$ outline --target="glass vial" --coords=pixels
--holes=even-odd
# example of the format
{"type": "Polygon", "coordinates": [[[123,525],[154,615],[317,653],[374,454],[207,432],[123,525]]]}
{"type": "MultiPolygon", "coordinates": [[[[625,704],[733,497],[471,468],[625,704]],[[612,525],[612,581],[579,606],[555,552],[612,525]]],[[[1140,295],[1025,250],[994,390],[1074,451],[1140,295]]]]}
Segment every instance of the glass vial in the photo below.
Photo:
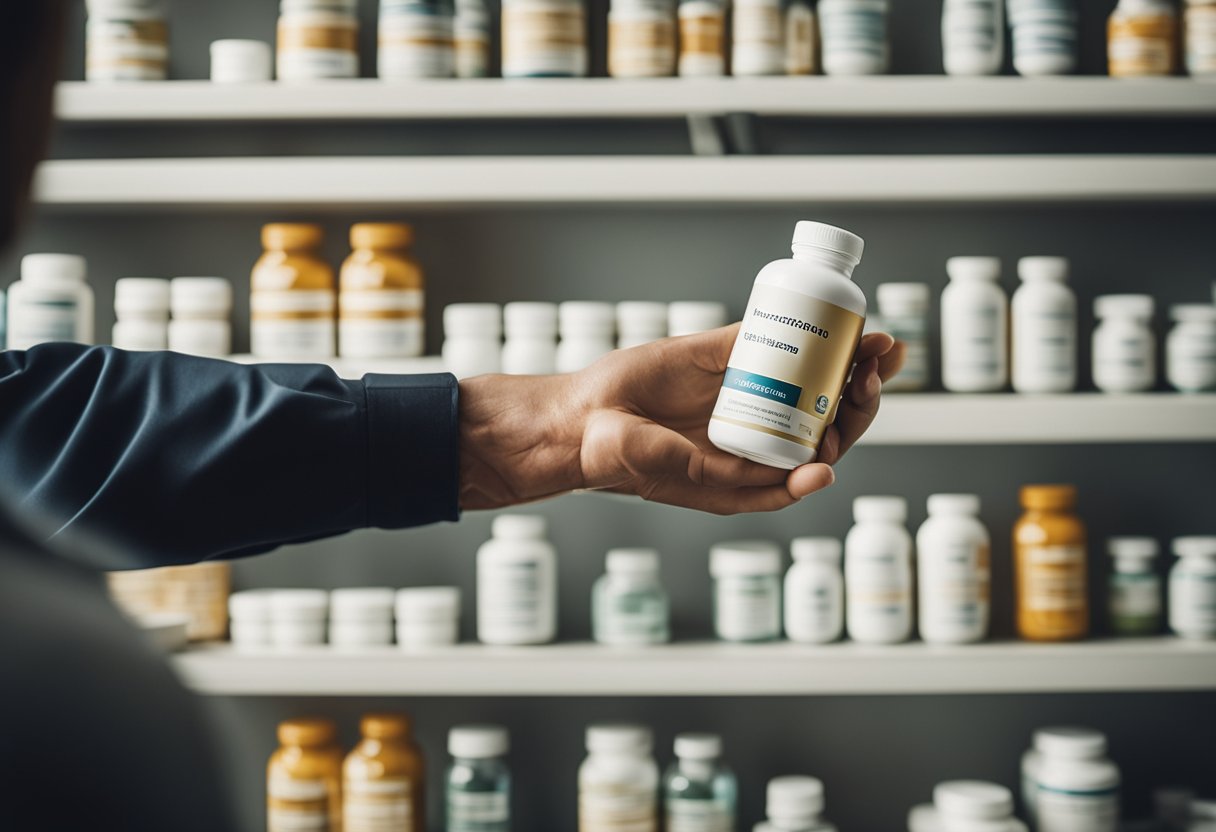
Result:
{"type": "Polygon", "coordinates": [[[912,539],[905,526],[907,518],[907,501],[901,497],[863,496],[855,499],[853,505],[854,524],[845,540],[846,627],[850,638],[860,643],[887,644],[903,642],[910,638],[912,629],[912,539]]]}
{"type": "Polygon", "coordinates": [[[451,0],[380,0],[378,31],[377,73],[381,79],[449,78],[454,76],[456,63],[454,21],[455,10],[451,0]]]}
{"type": "Polygon", "coordinates": [[[876,288],[878,314],[886,331],[906,346],[906,356],[904,366],[897,375],[883,385],[884,391],[921,391],[928,388],[930,369],[929,340],[929,285],[921,283],[883,283],[876,288]]]}
{"type": "Polygon", "coordinates": [[[1113,537],[1107,541],[1107,550],[1113,561],[1113,568],[1109,579],[1108,610],[1110,629],[1113,634],[1121,636],[1149,635],[1159,632],[1162,622],[1162,585],[1155,569],[1155,561],[1160,551],[1156,539],[1145,537],[1113,537]]]}
{"type": "Polygon", "coordinates": [[[1151,390],[1156,385],[1156,341],[1151,325],[1154,309],[1154,299],[1148,295],[1108,295],[1095,298],[1094,311],[1099,323],[1094,331],[1092,343],[1093,377],[1095,386],[1104,392],[1127,393],[1151,390]]]}
{"type": "Polygon", "coordinates": [[[786,637],[795,642],[812,643],[828,643],[841,638],[844,620],[844,582],[842,570],[842,546],[839,540],[826,537],[803,537],[794,539],[791,544],[793,564],[786,574],[784,586],[784,626],[786,637]]]}
{"type": "Polygon", "coordinates": [[[389,359],[421,356],[424,352],[424,277],[421,267],[408,250],[414,241],[413,227],[403,223],[360,223],[352,226],[350,232],[352,251],[340,269],[339,320],[339,352],[343,357],[362,359],[389,359]]]}
{"type": "Polygon", "coordinates": [[[505,0],[502,7],[502,73],[504,78],[523,77],[584,77],[588,70],[588,59],[586,11],[583,0],[505,0]]]}
{"type": "Polygon", "coordinates": [[[952,392],[969,393],[994,392],[1004,389],[1008,381],[1008,300],[999,282],[1002,267],[998,258],[965,256],[950,258],[945,266],[950,280],[941,297],[942,378],[945,389],[952,392]]]}
{"type": "Polygon", "coordinates": [[[579,768],[579,832],[657,832],[659,772],[652,755],[653,739],[649,729],[640,725],[590,725],[586,734],[587,757],[579,768]]]}
{"type": "Polygon", "coordinates": [[[924,642],[940,644],[956,644],[980,641],[987,637],[990,614],[990,536],[979,518],[980,498],[972,494],[933,494],[928,499],[928,518],[918,531],[916,539],[919,601],[919,633],[924,642]]]}
{"type": "Polygon", "coordinates": [[[659,553],[652,549],[615,549],[608,552],[606,560],[607,574],[599,578],[593,588],[592,629],[595,642],[611,645],[644,645],[665,643],[670,640],[669,603],[659,576],[659,553]]]}
{"type": "Polygon", "coordinates": [[[718,735],[686,733],[676,736],[674,743],[675,762],[668,768],[664,778],[664,801],[666,816],[665,832],[733,832],[736,822],[738,785],[735,776],[722,762],[722,741],[718,735]]]}
{"type": "Polygon", "coordinates": [[[1017,629],[1022,638],[1035,641],[1064,641],[1084,638],[1089,630],[1087,559],[1087,539],[1085,526],[1075,513],[1077,495],[1075,487],[1068,485],[1031,485],[1021,488],[1021,503],[1024,513],[1015,525],[1013,534],[1017,617],[1017,629]]]}
{"type": "Polygon", "coordinates": [[[733,642],[759,642],[780,638],[781,618],[781,604],[780,551],[776,544],[764,541],[738,541],[713,545],[710,554],[710,570],[714,583],[714,611],[715,633],[720,640],[733,642]]]}
{"type": "Polygon", "coordinates": [[[509,737],[506,728],[492,725],[470,725],[453,727],[448,734],[448,751],[452,758],[446,774],[446,832],[511,832],[511,777],[505,758],[509,748],[509,737]]]}
{"type": "Polygon", "coordinates": [[[336,726],[327,719],[294,719],[280,723],[277,730],[280,746],[270,757],[267,768],[267,832],[297,832],[302,829],[335,832],[342,829],[342,753],[337,744],[336,726]]]}
{"type": "Polygon", "coordinates": [[[343,764],[343,832],[426,832],[424,762],[420,747],[413,741],[411,720],[405,714],[371,714],[363,717],[360,722],[361,740],[347,756],[343,764]]]}
{"type": "Polygon", "coordinates": [[[324,360],[334,357],[336,346],[336,290],[334,270],[319,254],[324,234],[318,225],[277,223],[263,226],[262,241],[265,251],[253,268],[251,283],[251,351],[257,358],[275,360],[324,360]]]}
{"type": "Polygon", "coordinates": [[[1061,393],[1075,390],[1077,377],[1077,325],[1076,296],[1067,283],[1069,275],[1069,262],[1065,257],[1022,257],[1017,267],[1022,284],[1013,296],[1012,315],[1013,389],[1021,393],[1061,393]]]}
{"type": "Polygon", "coordinates": [[[496,517],[492,524],[492,539],[481,546],[477,554],[477,624],[479,640],[486,644],[507,645],[541,644],[553,641],[556,635],[557,613],[556,551],[546,538],[547,522],[543,516],[506,514],[496,517]]]}

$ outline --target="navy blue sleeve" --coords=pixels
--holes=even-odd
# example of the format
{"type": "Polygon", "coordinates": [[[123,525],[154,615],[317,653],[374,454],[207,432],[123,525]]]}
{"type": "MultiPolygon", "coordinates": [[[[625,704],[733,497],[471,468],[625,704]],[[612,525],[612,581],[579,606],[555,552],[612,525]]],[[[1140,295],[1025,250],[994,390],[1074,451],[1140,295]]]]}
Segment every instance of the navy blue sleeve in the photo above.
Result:
{"type": "Polygon", "coordinates": [[[51,543],[66,551],[89,551],[93,566],[107,569],[140,568],[242,556],[363,527],[399,528],[458,518],[458,387],[448,374],[409,376],[370,375],[361,381],[340,380],[328,367],[308,365],[243,365],[170,353],[132,353],[104,347],[52,344],[25,351],[0,352],[0,489],[6,505],[51,543]]]}

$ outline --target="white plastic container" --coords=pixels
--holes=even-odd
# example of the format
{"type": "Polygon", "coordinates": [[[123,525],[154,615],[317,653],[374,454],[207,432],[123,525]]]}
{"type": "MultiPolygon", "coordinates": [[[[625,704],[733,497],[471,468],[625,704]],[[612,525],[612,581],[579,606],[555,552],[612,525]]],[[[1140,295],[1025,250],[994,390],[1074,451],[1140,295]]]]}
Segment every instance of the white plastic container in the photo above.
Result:
{"type": "Polygon", "coordinates": [[[491,34],[490,29],[490,13],[484,0],[456,0],[455,5],[454,31],[455,53],[455,70],[457,78],[481,78],[489,75],[491,34]]]}
{"type": "Polygon", "coordinates": [[[999,283],[1001,268],[1000,259],[993,257],[962,256],[950,258],[945,266],[950,280],[941,297],[942,378],[944,388],[952,392],[971,393],[1000,391],[1008,384],[1008,298],[999,283]]]}
{"type": "Polygon", "coordinates": [[[934,800],[931,812],[924,812],[917,819],[910,822],[909,828],[917,832],[987,832],[1025,832],[1026,827],[1013,816],[1013,798],[1009,790],[1000,785],[979,781],[958,780],[941,783],[934,788],[934,800]]]}
{"type": "Polygon", "coordinates": [[[836,827],[822,818],[825,803],[823,783],[816,778],[803,776],[781,776],[769,781],[766,791],[766,810],[767,820],[756,825],[753,832],[836,832],[836,827]]]}
{"type": "Polygon", "coordinates": [[[281,0],[277,32],[276,74],[279,80],[286,82],[358,77],[359,70],[357,0],[281,0]]]}
{"type": "Polygon", "coordinates": [[[608,14],[608,71],[610,76],[620,78],[663,77],[674,75],[677,61],[676,14],[673,0],[612,0],[608,14]]]}
{"type": "Polygon", "coordinates": [[[660,644],[670,640],[669,602],[659,574],[659,555],[656,550],[640,548],[611,549],[606,556],[606,574],[598,578],[593,588],[592,629],[594,641],[602,644],[630,646],[660,644]]]}
{"type": "Polygon", "coordinates": [[[732,6],[732,50],[731,71],[734,76],[764,76],[784,74],[785,49],[781,0],[735,0],[732,6]]]}
{"type": "Polygon", "coordinates": [[[558,308],[556,304],[540,302],[513,302],[505,305],[503,311],[506,333],[506,339],[502,349],[502,372],[509,374],[530,375],[544,375],[556,372],[558,308]]]}
{"type": "Polygon", "coordinates": [[[784,585],[784,626],[786,637],[795,642],[824,643],[835,641],[841,637],[844,623],[844,580],[842,570],[842,546],[840,541],[830,537],[803,537],[794,539],[791,544],[793,564],[786,573],[784,585]]]}
{"type": "Polygon", "coordinates": [[[180,277],[172,280],[170,287],[170,304],[172,317],[168,331],[168,347],[171,351],[203,356],[222,357],[232,354],[232,338],[230,318],[233,302],[232,284],[226,279],[217,277],[180,277]]]}
{"type": "Polygon", "coordinates": [[[798,222],[793,239],[793,258],[775,261],[764,267],[757,276],[708,430],[709,440],[721,450],[774,467],[790,469],[814,460],[826,429],[833,420],[865,322],[866,302],[863,293],[849,278],[863,256],[863,239],[847,231],[820,223],[798,222]]]}
{"type": "Polygon", "coordinates": [[[724,303],[705,301],[679,301],[668,304],[668,336],[673,337],[684,336],[708,331],[725,326],[728,321],[727,309],[724,303]]]}
{"type": "Polygon", "coordinates": [[[589,755],[579,768],[579,832],[655,832],[658,828],[658,802],[659,770],[652,756],[653,739],[650,730],[640,725],[591,725],[586,732],[586,745],[589,755]]]}
{"type": "Polygon", "coordinates": [[[733,541],[714,545],[710,552],[710,572],[714,582],[714,613],[715,633],[720,640],[735,642],[757,642],[779,639],[781,628],[781,559],[778,545],[765,541],[733,541]]]}
{"type": "Polygon", "coordinates": [[[619,302],[616,307],[617,331],[617,348],[626,349],[664,338],[667,334],[668,307],[666,303],[643,301],[619,302]]]}
{"type": "Polygon", "coordinates": [[[571,301],[559,304],[559,330],[561,338],[557,348],[556,363],[557,373],[575,372],[589,366],[601,357],[611,352],[615,346],[615,309],[611,303],[571,301]]]}
{"type": "Polygon", "coordinates": [[[492,525],[492,539],[481,546],[477,554],[477,627],[479,640],[486,644],[505,645],[541,644],[553,641],[556,635],[557,608],[556,551],[545,538],[547,525],[543,516],[506,514],[495,518],[492,525]]]}
{"type": "MultiPolygon", "coordinates": [[[[1187,304],[1173,306],[1169,312],[1175,324],[1166,338],[1166,376],[1171,386],[1180,391],[1190,393],[1216,391],[1216,305],[1187,304]]],[[[12,328],[10,316],[10,339],[12,328]]],[[[13,303],[10,297],[10,310],[13,303]]]]}
{"type": "Polygon", "coordinates": [[[223,39],[212,42],[210,46],[210,79],[213,83],[228,84],[260,83],[272,81],[273,69],[273,47],[264,41],[241,39],[223,39]]]}
{"type": "Polygon", "coordinates": [[[888,0],[820,0],[817,10],[821,37],[823,70],[825,74],[835,76],[881,75],[887,72],[889,67],[888,0]]]}
{"type": "Polygon", "coordinates": [[[885,283],[878,286],[875,293],[879,313],[885,331],[903,343],[906,349],[904,366],[896,376],[883,384],[884,391],[920,391],[928,388],[930,371],[929,332],[930,290],[928,285],[923,283],[885,283]]]}
{"type": "Polygon", "coordinates": [[[330,593],[329,624],[329,643],[337,648],[358,648],[379,646],[391,644],[393,639],[393,625],[394,591],[388,587],[337,588],[330,593]]]}
{"type": "Polygon", "coordinates": [[[1180,559],[1171,569],[1169,583],[1169,617],[1171,629],[1181,637],[1193,639],[1216,639],[1216,536],[1189,536],[1175,539],[1172,544],[1173,553],[1180,559]]]}
{"type": "Polygon", "coordinates": [[[246,590],[232,593],[228,600],[230,640],[237,649],[256,649],[269,647],[272,643],[272,618],[271,599],[273,590],[246,590]]]}
{"type": "Polygon", "coordinates": [[[943,7],[942,25],[943,63],[946,74],[954,76],[982,76],[999,74],[1004,59],[1004,0],[945,0],[943,7]]]}
{"type": "Polygon", "coordinates": [[[1059,393],[1075,390],[1077,375],[1077,325],[1076,296],[1068,285],[1069,263],[1065,257],[1023,257],[1017,265],[1022,284],[1012,298],[1012,317],[1013,389],[1021,393],[1059,393]]]}
{"type": "Polygon", "coordinates": [[[275,648],[289,648],[325,644],[329,593],[323,590],[301,589],[281,589],[272,591],[270,598],[271,620],[271,639],[275,648]]]}
{"type": "Polygon", "coordinates": [[[924,642],[940,644],[959,644],[983,640],[988,632],[990,616],[990,535],[979,518],[980,498],[972,494],[933,494],[928,499],[929,518],[921,525],[916,538],[919,603],[919,633],[924,642]]]}
{"type": "Polygon", "coordinates": [[[678,75],[682,77],[717,77],[725,75],[726,36],[725,31],[726,3],[722,0],[681,0],[678,5],[679,44],[680,52],[677,68],[678,75]]]}
{"type": "Polygon", "coordinates": [[[785,10],[784,26],[785,34],[785,74],[798,76],[815,74],[817,61],[817,43],[815,17],[814,12],[807,0],[791,0],[785,10]]]}
{"type": "Polygon", "coordinates": [[[459,623],[461,604],[460,590],[456,587],[419,587],[398,590],[395,599],[395,611],[397,643],[402,650],[422,650],[452,645],[459,641],[459,623]]]}
{"type": "Polygon", "coordinates": [[[449,2],[434,2],[430,0],[379,0],[377,68],[378,78],[390,80],[428,78],[449,78],[455,75],[454,5],[449,2]]]}
{"type": "Polygon", "coordinates": [[[1108,540],[1107,551],[1114,561],[1109,586],[1108,611],[1111,630],[1116,635],[1130,636],[1155,634],[1160,628],[1162,621],[1162,585],[1154,567],[1159,551],[1158,541],[1149,537],[1113,537],[1108,540]]]}
{"type": "Polygon", "coordinates": [[[502,311],[498,304],[484,303],[449,304],[443,312],[444,341],[442,348],[442,358],[447,369],[459,378],[501,372],[502,332],[502,311]]]}
{"type": "Polygon", "coordinates": [[[586,10],[583,0],[505,0],[502,5],[501,40],[503,77],[581,77],[587,75],[588,59],[586,10]]]}
{"type": "Polygon", "coordinates": [[[1107,744],[1104,736],[1088,729],[1055,728],[1036,731],[1034,742],[1034,756],[1022,762],[1024,777],[1028,776],[1034,787],[1033,806],[1036,832],[1116,832],[1119,819],[1119,797],[1120,775],[1117,766],[1106,757],[1107,744]]]}
{"type": "Polygon", "coordinates": [[[115,283],[115,311],[117,320],[113,328],[112,344],[119,349],[154,351],[168,349],[168,321],[170,309],[170,284],[168,280],[157,278],[121,278],[115,283]]]}
{"type": "Polygon", "coordinates": [[[1009,0],[1009,19],[1012,31],[1014,67],[1018,73],[1025,76],[1064,75],[1076,70],[1079,38],[1077,6],[1075,0],[1009,0]]]}
{"type": "Polygon", "coordinates": [[[21,279],[11,285],[8,291],[8,349],[25,350],[42,343],[67,342],[90,344],[94,343],[94,296],[91,287],[85,282],[87,266],[83,257],[65,254],[29,254],[21,259],[21,279]]]}
{"type": "Polygon", "coordinates": [[[866,496],[855,498],[853,505],[855,523],[845,539],[846,628],[850,638],[861,643],[888,644],[906,641],[912,633],[912,540],[906,528],[907,504],[902,497],[866,496]]]}
{"type": "Polygon", "coordinates": [[[1154,308],[1153,298],[1148,295],[1108,295],[1095,298],[1094,311],[1099,323],[1094,331],[1092,345],[1094,385],[1104,392],[1126,393],[1150,390],[1156,385],[1156,346],[1151,324],[1154,308]]]}
{"type": "Polygon", "coordinates": [[[153,0],[87,0],[85,80],[96,82],[160,81],[166,79],[169,56],[168,33],[164,8],[153,0]]]}

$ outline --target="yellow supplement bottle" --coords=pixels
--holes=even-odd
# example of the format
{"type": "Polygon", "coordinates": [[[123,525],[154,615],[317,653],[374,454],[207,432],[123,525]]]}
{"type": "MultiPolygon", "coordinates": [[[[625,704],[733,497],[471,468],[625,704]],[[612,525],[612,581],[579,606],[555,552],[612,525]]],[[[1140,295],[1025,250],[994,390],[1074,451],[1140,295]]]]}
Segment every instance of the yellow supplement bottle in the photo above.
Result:
{"type": "Polygon", "coordinates": [[[297,832],[304,829],[322,832],[339,832],[341,828],[341,781],[342,753],[336,742],[336,727],[329,720],[308,718],[284,721],[278,728],[280,747],[270,758],[267,771],[267,832],[297,832]]]}
{"type": "Polygon", "coordinates": [[[1178,62],[1179,48],[1178,23],[1174,8],[1170,0],[1121,0],[1108,20],[1108,54],[1109,74],[1113,77],[1151,77],[1173,75],[1178,62]]]}
{"type": "Polygon", "coordinates": [[[343,763],[344,811],[344,832],[426,832],[424,762],[420,749],[412,739],[410,718],[400,714],[374,714],[363,717],[360,725],[362,738],[343,763]]]}
{"type": "Polygon", "coordinates": [[[1087,590],[1087,543],[1085,526],[1075,513],[1076,488],[1069,485],[1031,485],[1022,488],[1021,505],[1026,511],[1014,526],[1014,550],[1017,596],[1017,629],[1022,638],[1037,641],[1060,641],[1084,638],[1090,629],[1087,590]]]}
{"type": "Polygon", "coordinates": [[[278,223],[264,226],[261,236],[265,252],[255,265],[252,273],[251,318],[252,353],[259,358],[277,360],[321,360],[332,358],[335,353],[335,321],[336,299],[334,270],[320,256],[319,251],[323,238],[323,231],[317,225],[278,223]]]}
{"type": "Polygon", "coordinates": [[[400,223],[363,223],[352,226],[350,234],[352,252],[341,267],[339,305],[339,352],[342,357],[368,359],[415,357],[424,353],[424,277],[421,267],[408,251],[414,239],[412,226],[400,223]]]}

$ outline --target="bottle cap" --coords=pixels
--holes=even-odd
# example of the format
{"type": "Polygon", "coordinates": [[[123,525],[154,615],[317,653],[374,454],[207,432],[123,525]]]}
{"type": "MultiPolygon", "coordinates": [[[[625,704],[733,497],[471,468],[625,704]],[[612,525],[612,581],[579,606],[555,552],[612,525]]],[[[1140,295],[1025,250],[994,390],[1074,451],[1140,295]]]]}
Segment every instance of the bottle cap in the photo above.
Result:
{"type": "Polygon", "coordinates": [[[818,536],[807,536],[794,539],[791,543],[791,554],[794,562],[824,562],[834,564],[840,564],[842,556],[842,543],[835,538],[818,536]]]}
{"type": "Polygon", "coordinates": [[[1172,550],[1177,557],[1216,557],[1216,536],[1184,536],[1176,538],[1172,541],[1172,550]]]}
{"type": "Polygon", "coordinates": [[[1119,536],[1109,538],[1107,542],[1107,550],[1109,555],[1116,558],[1154,559],[1159,554],[1160,548],[1156,539],[1142,536],[1119,536]]]}
{"type": "Polygon", "coordinates": [[[356,9],[358,0],[281,0],[280,7],[281,12],[296,11],[334,11],[354,13],[356,9]]]}
{"type": "Polygon", "coordinates": [[[647,755],[652,749],[653,741],[650,729],[644,726],[628,724],[599,724],[588,726],[586,733],[586,747],[589,752],[616,753],[630,752],[647,755]]]}
{"type": "Polygon", "coordinates": [[[927,310],[930,302],[930,288],[927,283],[884,283],[877,286],[876,293],[880,314],[920,313],[927,310]]]}
{"type": "Polygon", "coordinates": [[[228,599],[228,608],[230,617],[234,620],[268,622],[271,617],[271,601],[272,590],[246,590],[232,593],[228,599]]]}
{"type": "Polygon", "coordinates": [[[853,505],[853,514],[855,522],[875,521],[897,523],[904,523],[907,518],[907,502],[903,497],[891,496],[863,496],[855,498],[853,505]]]}
{"type": "Polygon", "coordinates": [[[1099,319],[1110,318],[1129,318],[1142,321],[1148,321],[1153,317],[1154,309],[1154,300],[1152,296],[1140,294],[1121,294],[1119,295],[1108,295],[1097,297],[1094,302],[1095,317],[1099,319]]]}
{"type": "Polygon", "coordinates": [[[278,741],[283,745],[316,747],[329,745],[335,742],[337,733],[335,724],[330,720],[318,718],[301,718],[284,721],[280,723],[277,730],[278,741]]]}
{"type": "Polygon", "coordinates": [[[79,255],[47,253],[26,254],[21,260],[21,279],[32,283],[63,282],[73,281],[80,282],[85,280],[87,272],[87,264],[85,259],[79,255]]]}
{"type": "Polygon", "coordinates": [[[262,226],[262,244],[266,249],[275,250],[310,249],[319,247],[323,240],[323,232],[320,226],[314,224],[294,223],[273,223],[262,226]]]}
{"type": "Polygon", "coordinates": [[[975,280],[994,281],[999,280],[1001,273],[1001,262],[999,258],[986,256],[958,256],[947,259],[946,270],[950,280],[975,280]]]}
{"type": "Polygon", "coordinates": [[[1070,509],[1076,505],[1077,497],[1076,487],[1072,485],[1025,485],[1020,492],[1020,502],[1023,508],[1029,509],[1058,510],[1070,509]]]}
{"type": "Polygon", "coordinates": [[[505,727],[485,724],[456,726],[450,729],[448,737],[448,752],[452,757],[464,759],[490,759],[503,756],[509,751],[509,736],[505,727]]]}
{"type": "Polygon", "coordinates": [[[969,494],[936,494],[928,496],[927,507],[929,515],[974,516],[980,514],[981,502],[979,495],[969,494]]]}
{"type": "Polygon", "coordinates": [[[683,733],[676,736],[674,743],[674,753],[679,759],[696,760],[711,760],[718,759],[722,754],[722,740],[720,736],[706,733],[683,733]]]}
{"type": "Polygon", "coordinates": [[[1034,749],[1047,756],[1069,759],[1090,759],[1102,757],[1107,751],[1107,741],[1104,735],[1096,730],[1080,727],[1049,727],[1034,731],[1034,749]]]}
{"type": "Polygon", "coordinates": [[[556,304],[543,302],[512,302],[506,304],[503,309],[507,338],[518,337],[556,339],[558,310],[556,304]]]}
{"type": "Polygon", "coordinates": [[[864,253],[864,240],[857,235],[843,229],[822,223],[809,221],[800,221],[796,224],[793,240],[793,246],[804,246],[836,252],[859,263],[864,253]]]}
{"type": "Polygon", "coordinates": [[[367,587],[365,588],[340,588],[330,592],[330,619],[361,620],[391,619],[393,614],[394,598],[395,592],[389,587],[367,587]]]}
{"type": "Polygon", "coordinates": [[[779,573],[781,566],[780,550],[777,544],[767,541],[733,541],[716,544],[710,550],[710,573],[713,578],[771,575],[779,573]]]}
{"type": "Polygon", "coordinates": [[[1173,320],[1179,322],[1187,322],[1212,323],[1216,322],[1216,305],[1200,304],[1181,304],[1170,307],[1170,315],[1173,320]]]}
{"type": "Polygon", "coordinates": [[[563,338],[581,338],[603,336],[611,336],[615,330],[615,309],[611,303],[584,301],[570,301],[559,304],[559,328],[563,338]]]}
{"type": "Polygon", "coordinates": [[[403,223],[358,223],[353,225],[350,230],[350,242],[352,247],[356,249],[405,249],[412,245],[414,238],[414,232],[411,225],[403,223]]]}
{"type": "Polygon", "coordinates": [[[459,587],[435,586],[437,587],[414,587],[397,590],[395,598],[396,619],[413,621],[424,620],[451,620],[459,617],[461,596],[459,587]]]}
{"type": "Polygon", "coordinates": [[[219,277],[177,277],[170,282],[170,306],[175,316],[183,316],[212,314],[218,316],[226,316],[231,312],[233,301],[232,285],[227,279],[219,277]]]}
{"type": "Polygon", "coordinates": [[[409,716],[399,713],[393,714],[385,713],[383,714],[368,714],[363,716],[360,721],[360,731],[363,737],[370,739],[387,739],[402,738],[408,736],[411,730],[411,720],[409,716]]]}
{"type": "Polygon", "coordinates": [[[486,303],[458,303],[445,306],[443,313],[443,329],[445,337],[472,337],[496,340],[502,335],[502,310],[498,304],[486,303]]]}
{"type": "Polygon", "coordinates": [[[606,571],[613,574],[653,574],[659,572],[659,554],[657,550],[645,548],[618,548],[609,551],[606,556],[606,571]]]}
{"type": "Polygon", "coordinates": [[[769,780],[766,791],[766,814],[771,821],[779,822],[784,820],[795,821],[817,817],[824,809],[824,789],[821,781],[816,778],[805,776],[783,776],[769,780]]]}
{"type": "Polygon", "coordinates": [[[324,620],[327,616],[329,593],[323,590],[305,589],[278,589],[271,592],[270,602],[272,617],[277,620],[289,621],[310,620],[324,620]]]}
{"type": "Polygon", "coordinates": [[[1013,799],[1009,789],[996,784],[979,781],[960,780],[940,783],[934,788],[934,804],[941,814],[953,819],[968,820],[995,820],[1009,817],[1013,810],[1013,799]]]}
{"type": "Polygon", "coordinates": [[[506,514],[495,517],[492,523],[492,535],[495,539],[512,540],[544,540],[547,532],[547,521],[545,517],[539,515],[506,514]]]}
{"type": "Polygon", "coordinates": [[[266,82],[272,80],[273,50],[270,44],[264,41],[244,39],[223,39],[212,42],[210,46],[211,66],[211,81],[221,83],[249,83],[266,82]]]}
{"type": "Polygon", "coordinates": [[[1049,256],[1032,256],[1021,258],[1018,263],[1018,275],[1024,281],[1066,281],[1069,276],[1069,260],[1063,257],[1049,256]]]}
{"type": "Polygon", "coordinates": [[[725,326],[727,322],[727,309],[724,303],[704,301],[678,301],[668,304],[668,335],[674,337],[700,333],[725,326]]]}
{"type": "Polygon", "coordinates": [[[659,338],[666,336],[668,326],[668,305],[664,303],[644,301],[627,301],[616,304],[617,331],[623,334],[630,333],[659,338]]]}
{"type": "Polygon", "coordinates": [[[116,313],[120,316],[133,314],[138,315],[143,314],[167,317],[170,309],[170,283],[167,279],[130,277],[116,280],[114,302],[116,313]]]}

